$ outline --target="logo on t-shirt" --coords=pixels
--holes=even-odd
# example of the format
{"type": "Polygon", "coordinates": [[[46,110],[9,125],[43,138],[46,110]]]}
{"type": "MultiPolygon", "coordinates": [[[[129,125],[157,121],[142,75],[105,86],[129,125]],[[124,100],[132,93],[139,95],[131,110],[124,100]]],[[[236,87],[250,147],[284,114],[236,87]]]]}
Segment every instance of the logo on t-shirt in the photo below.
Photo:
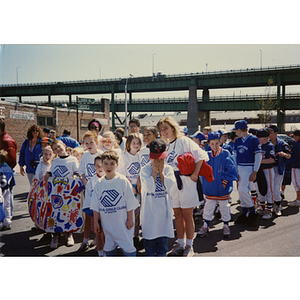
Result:
{"type": "Polygon", "coordinates": [[[148,163],[149,161],[149,155],[144,154],[143,156],[142,154],[141,161],[141,165],[142,167],[148,163]]]}
{"type": "Polygon", "coordinates": [[[100,199],[100,203],[105,207],[113,207],[117,205],[121,199],[122,198],[116,190],[107,190],[103,192],[100,199]]]}
{"type": "Polygon", "coordinates": [[[165,189],[162,183],[160,176],[157,176],[156,181],[155,192],[161,192],[165,190],[165,189]]]}
{"type": "Polygon", "coordinates": [[[90,163],[88,163],[86,167],[87,171],[87,174],[89,179],[96,175],[96,170],[94,164],[90,163]]]}
{"type": "Polygon", "coordinates": [[[173,151],[168,154],[167,160],[167,164],[168,164],[172,163],[177,156],[176,152],[175,151],[174,149],[173,151]]]}
{"type": "Polygon", "coordinates": [[[139,162],[135,162],[131,163],[131,164],[128,169],[129,174],[134,175],[138,175],[140,170],[140,166],[139,162]]]}
{"type": "Polygon", "coordinates": [[[71,172],[69,172],[67,167],[65,166],[58,165],[58,167],[57,165],[52,173],[54,177],[65,177],[71,172]]]}

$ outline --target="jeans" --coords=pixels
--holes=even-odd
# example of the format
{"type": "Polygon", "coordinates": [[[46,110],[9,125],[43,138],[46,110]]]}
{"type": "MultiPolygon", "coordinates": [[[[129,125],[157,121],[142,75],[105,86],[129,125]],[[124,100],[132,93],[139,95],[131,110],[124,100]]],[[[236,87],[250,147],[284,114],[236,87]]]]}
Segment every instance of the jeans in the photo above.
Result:
{"type": "MultiPolygon", "coordinates": [[[[116,253],[117,247],[111,251],[104,251],[107,257],[111,257],[116,256],[116,253]]],[[[129,253],[125,252],[122,248],[120,248],[123,253],[124,256],[127,257],[135,257],[136,255],[136,251],[131,253],[129,253]]]]}
{"type": "Polygon", "coordinates": [[[168,238],[166,237],[161,237],[154,239],[150,240],[144,239],[144,247],[146,251],[147,256],[156,256],[165,257],[168,250],[168,238]]]}

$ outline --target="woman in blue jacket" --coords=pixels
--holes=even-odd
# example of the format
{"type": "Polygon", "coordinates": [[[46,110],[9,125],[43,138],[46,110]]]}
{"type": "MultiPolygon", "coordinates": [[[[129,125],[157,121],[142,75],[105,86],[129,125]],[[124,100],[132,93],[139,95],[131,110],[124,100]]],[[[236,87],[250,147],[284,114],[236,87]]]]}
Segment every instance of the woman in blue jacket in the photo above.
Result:
{"type": "Polygon", "coordinates": [[[30,185],[35,174],[36,168],[40,161],[40,157],[42,152],[41,144],[37,144],[37,141],[43,137],[40,127],[37,125],[33,125],[28,129],[27,134],[27,138],[23,143],[21,147],[19,158],[19,160],[20,172],[23,177],[27,172],[27,175],[30,185]],[[26,170],[24,170],[24,166],[26,166],[26,170]]]}
{"type": "Polygon", "coordinates": [[[224,224],[223,229],[223,237],[230,237],[229,222],[231,218],[229,201],[231,193],[233,189],[233,181],[238,179],[237,167],[232,156],[228,150],[224,149],[220,146],[220,132],[214,131],[208,134],[208,143],[211,149],[208,153],[209,157],[209,161],[207,163],[212,167],[213,171],[214,181],[208,182],[203,176],[202,181],[203,194],[207,197],[206,198],[203,215],[204,223],[197,234],[198,237],[203,237],[209,234],[209,224],[213,217],[216,205],[219,204],[220,211],[222,220],[224,224]]]}

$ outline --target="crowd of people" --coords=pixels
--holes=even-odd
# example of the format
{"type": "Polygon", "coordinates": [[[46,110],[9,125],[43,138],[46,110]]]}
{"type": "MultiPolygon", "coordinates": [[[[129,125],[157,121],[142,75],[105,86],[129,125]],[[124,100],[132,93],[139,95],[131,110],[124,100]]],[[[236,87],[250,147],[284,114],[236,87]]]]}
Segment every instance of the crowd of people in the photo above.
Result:
{"type": "MultiPolygon", "coordinates": [[[[155,127],[146,127],[141,131],[140,121],[132,118],[129,122],[129,135],[125,136],[124,130],[120,127],[114,132],[108,131],[102,132],[101,123],[95,119],[91,120],[82,138],[83,146],[70,136],[70,131],[65,129],[61,137],[56,137],[56,132],[47,128],[42,129],[37,125],[31,125],[27,132],[27,138],[22,144],[18,161],[21,175],[26,175],[30,184],[34,178],[47,181],[51,177],[80,177],[83,184],[85,198],[82,209],[85,216],[83,227],[83,239],[78,251],[83,252],[96,245],[99,256],[115,256],[118,247],[125,256],[136,256],[137,246],[142,244],[148,256],[193,256],[193,242],[197,217],[202,214],[203,222],[196,236],[203,238],[209,234],[210,224],[216,212],[220,214],[223,224],[223,238],[230,237],[230,204],[234,184],[236,184],[242,212],[235,221],[235,224],[254,224],[259,214],[265,220],[281,215],[285,186],[293,183],[297,198],[287,205],[300,207],[300,130],[296,130],[293,135],[294,139],[292,147],[277,137],[278,127],[273,125],[257,130],[249,128],[246,120],[238,120],[231,131],[212,131],[211,126],[206,126],[202,132],[198,131],[189,136],[187,129],[181,131],[179,125],[173,118],[168,116],[159,120],[155,127]],[[177,242],[172,250],[168,251],[168,238],[174,238],[174,225],[176,230],[177,242]],[[91,233],[94,239],[90,242],[91,233]]],[[[16,164],[16,143],[5,131],[5,122],[0,118],[0,214],[1,230],[11,229],[13,210],[13,188],[15,184],[13,168],[16,164]]],[[[55,250],[59,245],[61,233],[57,232],[51,235],[50,247],[55,250]]],[[[66,233],[67,246],[74,246],[74,241],[72,233],[66,233]]]]}

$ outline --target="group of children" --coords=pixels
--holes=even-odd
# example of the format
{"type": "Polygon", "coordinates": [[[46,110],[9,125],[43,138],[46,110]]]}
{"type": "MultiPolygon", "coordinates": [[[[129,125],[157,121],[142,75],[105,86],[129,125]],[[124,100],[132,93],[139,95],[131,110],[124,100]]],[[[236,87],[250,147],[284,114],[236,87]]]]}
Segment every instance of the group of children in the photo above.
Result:
{"type": "MultiPolygon", "coordinates": [[[[231,143],[226,143],[226,133],[221,131],[197,132],[190,138],[180,134],[178,124],[171,117],[159,120],[157,127],[145,127],[141,138],[138,123],[131,124],[133,131],[125,140],[121,139],[117,142],[114,134],[109,131],[104,133],[99,141],[99,137],[94,131],[87,131],[83,137],[85,149],[77,147],[68,152],[62,140],[55,140],[50,144],[42,145],[42,159],[36,170],[35,176],[40,180],[47,180],[51,177],[69,177],[80,176],[85,188],[85,199],[82,211],[86,214],[84,226],[84,236],[79,251],[86,251],[91,245],[97,245],[98,256],[114,256],[118,246],[125,256],[135,256],[137,244],[142,234],[146,255],[151,256],[166,256],[168,251],[168,238],[174,238],[173,219],[173,211],[175,216],[175,225],[178,241],[176,245],[169,254],[175,256],[193,256],[192,248],[195,228],[193,218],[193,211],[203,199],[204,204],[203,217],[204,222],[196,236],[203,237],[209,234],[209,227],[217,205],[223,222],[223,237],[230,237],[229,221],[231,220],[230,205],[233,181],[237,181],[239,198],[242,214],[235,220],[236,224],[253,224],[260,213],[263,219],[272,218],[272,210],[278,217],[281,213],[281,200],[277,195],[282,182],[285,165],[285,161],[289,161],[292,171],[292,179],[298,198],[288,205],[293,206],[300,206],[300,130],[295,131],[294,136],[295,141],[291,153],[289,147],[276,137],[278,129],[274,124],[253,134],[249,134],[247,121],[243,120],[235,122],[233,130],[235,136],[231,143]],[[180,169],[179,160],[187,153],[191,154],[193,162],[186,160],[186,165],[191,166],[191,171],[187,175],[180,169]],[[255,188],[258,194],[258,203],[250,193],[253,188],[253,182],[257,183],[255,188]],[[89,244],[90,232],[95,232],[95,241],[89,244]],[[124,151],[117,145],[125,142],[124,151]],[[211,177],[207,176],[207,172],[211,172],[211,177]]],[[[53,250],[58,247],[60,233],[54,233],[50,246],[53,250]]],[[[72,233],[67,233],[67,246],[75,245],[72,233]]],[[[0,152],[0,176],[6,157],[0,152]]],[[[11,221],[6,218],[3,224],[7,227],[11,221]]],[[[9,189],[14,185],[14,180],[10,181],[9,189]]],[[[8,187],[1,182],[2,190],[8,187]]],[[[10,179],[10,175],[2,172],[10,179]]]]}

